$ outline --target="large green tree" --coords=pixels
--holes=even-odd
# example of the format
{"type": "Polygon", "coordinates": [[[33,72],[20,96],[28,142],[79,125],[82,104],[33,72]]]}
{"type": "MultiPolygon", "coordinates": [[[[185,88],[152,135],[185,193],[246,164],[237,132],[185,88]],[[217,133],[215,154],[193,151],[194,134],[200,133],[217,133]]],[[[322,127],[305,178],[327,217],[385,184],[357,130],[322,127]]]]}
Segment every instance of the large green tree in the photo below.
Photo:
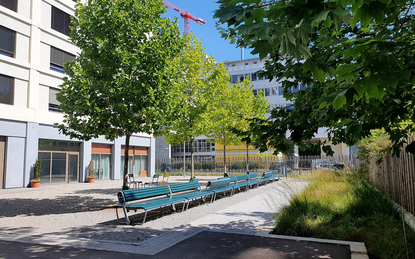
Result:
{"type": "Polygon", "coordinates": [[[129,140],[132,134],[140,132],[151,134],[158,132],[176,106],[170,95],[170,84],[174,79],[174,75],[168,72],[171,60],[178,54],[184,43],[176,23],[160,16],[166,12],[161,0],[90,0],[85,5],[80,3],[76,5],[75,16],[72,22],[71,41],[80,48],[80,53],[74,62],[65,63],[65,72],[69,75],[61,86],[61,91],[56,97],[61,103],[60,107],[65,113],[63,123],[57,126],[61,132],[74,138],[87,140],[103,135],[110,141],[125,135],[125,156],[123,188],[126,188],[127,181],[129,140]]]}
{"type": "Polygon", "coordinates": [[[183,50],[174,60],[174,66],[171,67],[171,71],[176,74],[179,79],[175,83],[175,89],[176,93],[175,98],[180,105],[180,109],[178,109],[170,125],[166,125],[165,139],[168,144],[175,145],[185,142],[189,142],[190,146],[191,160],[191,178],[194,178],[194,156],[193,143],[196,138],[206,132],[206,120],[204,114],[206,113],[208,103],[214,98],[213,93],[216,86],[221,84],[220,80],[227,80],[218,76],[222,73],[218,69],[224,69],[224,66],[216,66],[215,59],[203,53],[202,43],[193,36],[188,36],[186,45],[183,50]]]}
{"type": "MultiPolygon", "coordinates": [[[[303,145],[304,141],[311,139],[320,127],[327,127],[330,140],[333,144],[344,143],[350,146],[369,135],[371,129],[384,128],[391,138],[395,154],[399,154],[399,149],[408,133],[414,129],[411,123],[407,128],[398,127],[401,121],[415,121],[414,105],[415,63],[414,5],[412,1],[368,0],[351,1],[347,0],[332,1],[314,0],[281,1],[253,0],[242,1],[232,0],[219,0],[220,8],[214,13],[220,23],[228,25],[222,33],[223,37],[236,40],[238,45],[250,48],[262,58],[268,57],[263,75],[270,79],[274,78],[281,81],[284,91],[284,97],[294,103],[292,109],[282,108],[273,109],[271,117],[267,120],[252,121],[250,135],[257,136],[256,146],[263,150],[271,146],[282,152],[287,151],[292,144],[303,145]],[[291,134],[290,141],[286,141],[285,134],[288,130],[291,134]]],[[[329,146],[323,145],[323,150],[329,154],[333,153],[329,146]]],[[[414,142],[406,150],[413,152],[415,148],[414,142]]]]}
{"type": "MultiPolygon", "coordinates": [[[[225,79],[221,80],[222,85],[215,87],[214,98],[209,103],[205,116],[206,120],[206,131],[205,135],[213,138],[215,143],[222,144],[224,147],[224,173],[226,173],[226,145],[236,145],[240,144],[242,140],[241,136],[235,133],[237,131],[246,131],[249,125],[249,120],[254,119],[264,119],[265,115],[268,110],[268,103],[261,91],[260,95],[254,96],[252,89],[253,87],[250,83],[250,79],[231,85],[229,81],[229,76],[225,70],[220,70],[225,72],[220,75],[225,79]]],[[[223,67],[223,63],[217,65],[223,67]]]]}

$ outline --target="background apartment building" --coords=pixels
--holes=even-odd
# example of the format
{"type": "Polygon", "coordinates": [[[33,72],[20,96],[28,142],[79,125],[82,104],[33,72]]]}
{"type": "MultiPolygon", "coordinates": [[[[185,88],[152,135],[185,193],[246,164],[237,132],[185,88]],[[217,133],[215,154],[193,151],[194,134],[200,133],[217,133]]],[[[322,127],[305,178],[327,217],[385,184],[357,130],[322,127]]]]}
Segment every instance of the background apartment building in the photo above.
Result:
{"type": "MultiPolygon", "coordinates": [[[[69,30],[70,17],[74,14],[75,0],[0,0],[0,188],[28,187],[33,171],[33,167],[37,158],[42,159],[41,184],[84,182],[90,160],[94,161],[94,169],[98,179],[120,179],[124,159],[122,150],[126,139],[120,138],[114,141],[108,141],[103,137],[89,141],[73,139],[59,133],[53,124],[61,122],[63,118],[56,95],[64,77],[63,62],[75,60],[78,48],[69,41],[69,30]]],[[[155,157],[155,139],[144,133],[131,136],[129,156],[129,170],[136,175],[154,175],[155,157]]]]}

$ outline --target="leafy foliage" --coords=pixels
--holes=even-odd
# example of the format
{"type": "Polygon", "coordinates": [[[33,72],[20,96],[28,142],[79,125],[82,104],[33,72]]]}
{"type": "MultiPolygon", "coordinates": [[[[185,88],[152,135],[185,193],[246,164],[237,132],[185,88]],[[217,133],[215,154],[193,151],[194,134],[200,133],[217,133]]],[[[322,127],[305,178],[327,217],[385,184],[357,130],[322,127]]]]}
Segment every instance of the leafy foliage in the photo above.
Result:
{"type": "MultiPolygon", "coordinates": [[[[170,62],[180,50],[183,43],[177,25],[168,19],[160,17],[165,12],[165,8],[160,0],[153,1],[147,0],[140,1],[134,0],[108,0],[96,1],[90,0],[84,5],[78,2],[75,12],[75,17],[72,21],[71,41],[80,48],[79,57],[73,62],[65,62],[65,72],[69,75],[61,86],[61,91],[56,97],[61,103],[60,108],[65,112],[63,124],[57,125],[61,132],[73,138],[88,140],[103,135],[110,141],[122,136],[126,136],[126,153],[128,149],[130,136],[134,133],[140,132],[152,134],[157,133],[175,108],[176,104],[170,94],[169,86],[175,78],[169,71],[170,62]]],[[[127,182],[127,171],[128,155],[126,155],[124,170],[124,178],[123,187],[127,182]]]]}
{"type": "Polygon", "coordinates": [[[359,153],[358,154],[359,158],[367,162],[373,159],[376,159],[376,161],[381,161],[390,149],[391,143],[389,139],[389,135],[385,133],[384,129],[376,129],[371,131],[371,135],[361,140],[358,145],[359,149],[359,153]]]}
{"type": "Polygon", "coordinates": [[[42,160],[38,159],[37,158],[35,163],[34,170],[34,171],[32,180],[34,181],[38,181],[40,180],[40,176],[41,170],[42,160]]]}
{"type": "Polygon", "coordinates": [[[170,124],[166,126],[164,135],[167,143],[174,145],[185,142],[190,142],[191,160],[191,178],[194,178],[193,143],[196,137],[203,135],[206,131],[206,116],[204,116],[207,110],[208,103],[214,98],[214,89],[223,84],[222,81],[227,79],[222,76],[225,67],[216,65],[215,59],[203,53],[202,43],[190,34],[187,39],[187,44],[176,58],[175,58],[171,67],[171,73],[175,74],[178,79],[174,85],[175,89],[174,96],[179,106],[170,124]]]}
{"type": "Polygon", "coordinates": [[[213,138],[215,142],[224,145],[224,160],[225,174],[226,172],[226,145],[235,145],[241,143],[241,136],[235,134],[235,130],[243,131],[248,129],[249,125],[249,120],[254,118],[263,120],[268,109],[268,102],[261,93],[256,96],[255,97],[252,91],[252,87],[249,80],[230,85],[229,76],[224,68],[224,64],[222,63],[217,66],[222,67],[221,74],[223,79],[221,85],[214,89],[214,99],[210,100],[205,116],[207,125],[205,135],[213,138]]]}
{"type": "MultiPolygon", "coordinates": [[[[256,1],[219,0],[220,8],[214,12],[220,23],[227,24],[227,29],[222,31],[222,36],[236,41],[238,45],[251,48],[253,54],[258,53],[261,59],[267,57],[263,75],[270,79],[278,79],[282,84],[285,98],[293,102],[293,109],[279,108],[273,110],[268,120],[253,120],[249,135],[256,140],[256,146],[263,150],[273,147],[278,151],[286,152],[293,143],[302,146],[304,141],[311,139],[320,127],[326,127],[329,138],[333,144],[345,143],[350,146],[355,144],[361,139],[370,135],[370,130],[382,128],[390,135],[394,154],[398,155],[404,138],[414,127],[402,128],[397,125],[403,121],[415,121],[414,106],[415,83],[414,34],[414,3],[401,0],[393,1],[376,0],[360,1],[341,0],[337,1],[312,0],[308,1],[256,1]],[[289,141],[284,137],[287,131],[291,133],[289,141]]],[[[322,142],[324,151],[329,155],[333,153],[330,147],[322,142]]]]}

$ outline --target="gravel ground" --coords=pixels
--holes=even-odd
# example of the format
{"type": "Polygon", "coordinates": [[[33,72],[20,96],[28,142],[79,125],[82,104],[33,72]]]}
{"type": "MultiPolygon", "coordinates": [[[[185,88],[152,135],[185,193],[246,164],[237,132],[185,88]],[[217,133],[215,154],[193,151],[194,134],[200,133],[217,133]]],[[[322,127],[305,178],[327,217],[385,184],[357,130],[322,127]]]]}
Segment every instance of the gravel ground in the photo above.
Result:
{"type": "MultiPolygon", "coordinates": [[[[117,203],[116,195],[122,184],[122,180],[107,180],[97,181],[93,184],[44,185],[37,189],[25,188],[0,190],[0,232],[5,233],[31,235],[65,235],[70,237],[117,241],[137,243],[171,230],[185,227],[190,223],[244,201],[259,194],[266,198],[267,193],[276,192],[285,196],[291,196],[306,184],[289,178],[283,180],[244,192],[238,193],[231,197],[220,198],[211,204],[204,204],[200,202],[193,202],[187,211],[175,213],[166,209],[162,212],[158,210],[148,214],[147,222],[143,224],[126,225],[117,221],[114,207],[117,203]]],[[[269,204],[276,213],[288,201],[278,201],[272,200],[269,204]]],[[[170,182],[181,182],[189,180],[182,177],[170,177],[170,182]]],[[[207,177],[197,177],[203,186],[209,179],[214,179],[218,177],[207,177]]],[[[136,222],[142,221],[143,213],[137,213],[132,219],[136,222]]],[[[139,178],[144,182],[150,182],[152,178],[139,178]]],[[[131,211],[129,215],[135,215],[131,211]]]]}

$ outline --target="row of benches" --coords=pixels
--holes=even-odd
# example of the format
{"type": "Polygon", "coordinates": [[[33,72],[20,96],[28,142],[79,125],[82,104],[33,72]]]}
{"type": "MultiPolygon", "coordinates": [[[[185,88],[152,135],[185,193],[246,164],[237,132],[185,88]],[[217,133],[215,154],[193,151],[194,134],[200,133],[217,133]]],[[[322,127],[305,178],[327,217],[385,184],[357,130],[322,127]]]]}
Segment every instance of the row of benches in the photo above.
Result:
{"type": "Polygon", "coordinates": [[[144,224],[146,219],[148,210],[171,205],[174,211],[176,211],[175,204],[183,203],[182,211],[188,209],[190,201],[196,199],[200,198],[204,201],[206,201],[207,196],[211,195],[210,203],[214,201],[218,193],[223,193],[230,192],[230,196],[234,194],[235,190],[242,191],[247,191],[251,187],[258,186],[262,183],[267,183],[278,179],[285,175],[279,174],[277,170],[264,172],[260,178],[257,173],[226,177],[220,178],[216,180],[209,181],[205,189],[202,189],[198,181],[192,181],[185,183],[170,184],[166,185],[140,189],[122,190],[117,195],[119,204],[116,208],[116,213],[117,219],[120,223],[120,218],[118,213],[118,209],[122,209],[125,217],[126,224],[130,224],[131,222],[127,214],[131,210],[136,211],[142,209],[145,211],[143,222],[144,224]]]}

